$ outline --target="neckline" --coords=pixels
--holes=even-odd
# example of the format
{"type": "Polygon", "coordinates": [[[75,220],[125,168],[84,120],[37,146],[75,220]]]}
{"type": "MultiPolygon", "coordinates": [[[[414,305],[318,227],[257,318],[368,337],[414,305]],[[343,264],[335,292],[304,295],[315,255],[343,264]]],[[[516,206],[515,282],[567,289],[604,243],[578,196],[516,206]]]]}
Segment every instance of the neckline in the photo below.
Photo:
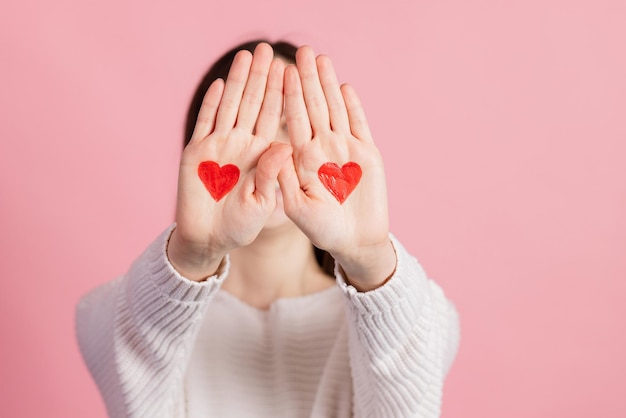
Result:
{"type": "Polygon", "coordinates": [[[295,305],[300,304],[312,299],[322,299],[330,295],[340,292],[339,286],[335,283],[327,288],[311,293],[305,295],[290,297],[282,297],[275,300],[269,305],[267,309],[252,306],[236,296],[225,290],[220,288],[217,294],[238,304],[250,310],[262,313],[268,313],[274,310],[279,306],[291,304],[295,305]]]}

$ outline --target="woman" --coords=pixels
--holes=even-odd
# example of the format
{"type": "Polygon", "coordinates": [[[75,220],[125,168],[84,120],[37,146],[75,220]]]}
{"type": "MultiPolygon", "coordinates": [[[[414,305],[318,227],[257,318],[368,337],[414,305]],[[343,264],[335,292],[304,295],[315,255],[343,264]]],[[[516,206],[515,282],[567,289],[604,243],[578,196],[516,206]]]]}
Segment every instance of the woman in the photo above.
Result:
{"type": "Polygon", "coordinates": [[[77,312],[78,339],[87,364],[113,417],[434,417],[439,415],[444,378],[455,356],[458,342],[457,314],[438,286],[426,277],[418,263],[389,232],[385,180],[381,157],[373,142],[361,105],[352,87],[338,84],[330,59],[314,55],[312,48],[277,44],[277,56],[267,42],[253,42],[235,48],[218,61],[199,88],[189,114],[196,122],[181,159],[175,224],[162,233],[122,278],[96,289],[80,301],[77,312]],[[322,268],[320,260],[334,258],[332,277],[322,268]],[[230,68],[225,82],[219,76],[220,68],[230,68]]]}

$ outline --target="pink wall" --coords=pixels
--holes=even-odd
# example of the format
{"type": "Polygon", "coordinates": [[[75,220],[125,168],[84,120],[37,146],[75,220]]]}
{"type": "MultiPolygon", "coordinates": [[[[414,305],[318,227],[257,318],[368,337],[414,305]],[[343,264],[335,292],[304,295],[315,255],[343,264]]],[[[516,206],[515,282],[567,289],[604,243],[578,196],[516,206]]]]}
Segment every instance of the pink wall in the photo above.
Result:
{"type": "Polygon", "coordinates": [[[228,46],[254,36],[285,37],[310,44],[333,57],[341,80],[354,84],[366,107],[375,136],[387,163],[393,230],[455,301],[462,317],[462,344],[445,390],[443,417],[626,417],[626,321],[626,47],[626,4],[621,1],[352,1],[319,0],[302,4],[285,0],[255,1],[112,1],[93,3],[75,0],[21,2],[8,0],[0,16],[0,154],[1,214],[0,349],[0,415],[10,417],[105,417],[101,400],[81,361],[74,338],[72,310],[81,293],[124,272],[134,258],[172,220],[183,114],[192,90],[206,66],[228,46]]]}

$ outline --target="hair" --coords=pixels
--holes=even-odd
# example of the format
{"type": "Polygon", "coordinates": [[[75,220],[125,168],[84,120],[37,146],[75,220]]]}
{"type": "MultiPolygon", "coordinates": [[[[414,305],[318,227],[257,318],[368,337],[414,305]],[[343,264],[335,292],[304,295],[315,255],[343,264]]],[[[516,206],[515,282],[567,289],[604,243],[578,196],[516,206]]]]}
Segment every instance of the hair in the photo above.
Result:
{"type": "MultiPolygon", "coordinates": [[[[272,46],[275,55],[279,56],[288,61],[295,62],[295,58],[297,47],[291,43],[286,41],[271,42],[263,39],[259,39],[246,42],[236,46],[222,55],[208,70],[198,85],[192,98],[187,114],[185,125],[184,142],[184,146],[187,146],[192,137],[196,122],[205,94],[212,83],[219,78],[226,80],[231,66],[235,56],[240,50],[246,50],[253,52],[257,45],[261,43],[267,43],[272,46]]],[[[335,262],[332,256],[327,252],[314,246],[315,255],[317,263],[327,275],[334,277],[334,270],[335,262]]]]}

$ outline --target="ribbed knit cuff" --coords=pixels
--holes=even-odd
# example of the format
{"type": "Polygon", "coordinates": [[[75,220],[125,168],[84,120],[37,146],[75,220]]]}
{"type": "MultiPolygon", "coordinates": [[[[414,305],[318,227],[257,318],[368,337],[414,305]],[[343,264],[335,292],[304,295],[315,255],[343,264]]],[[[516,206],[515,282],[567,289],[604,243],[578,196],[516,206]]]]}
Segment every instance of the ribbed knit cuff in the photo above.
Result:
{"type": "Polygon", "coordinates": [[[172,265],[167,256],[167,245],[170,237],[176,225],[174,223],[164,231],[150,246],[146,251],[145,256],[150,276],[154,284],[161,293],[169,298],[177,300],[181,302],[203,302],[212,294],[218,290],[228,274],[230,266],[229,256],[227,255],[220,265],[216,274],[201,282],[190,280],[181,275],[172,265]]]}

